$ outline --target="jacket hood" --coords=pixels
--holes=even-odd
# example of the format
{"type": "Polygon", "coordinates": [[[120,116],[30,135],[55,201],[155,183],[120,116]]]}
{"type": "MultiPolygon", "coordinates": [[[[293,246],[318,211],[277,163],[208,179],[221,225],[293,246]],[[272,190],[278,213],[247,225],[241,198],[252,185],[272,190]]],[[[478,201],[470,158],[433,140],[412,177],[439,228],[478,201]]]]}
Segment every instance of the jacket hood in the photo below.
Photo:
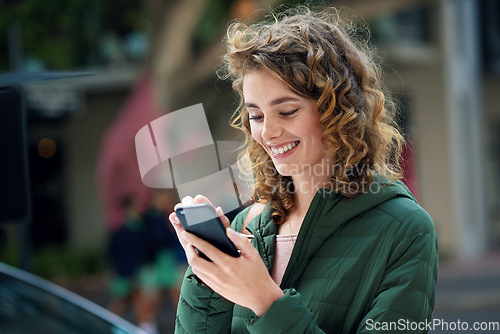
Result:
{"type": "MultiPolygon", "coordinates": [[[[299,267],[289,269],[295,272],[301,272],[308,262],[325,241],[352,219],[378,206],[383,203],[396,197],[405,197],[417,202],[406,186],[400,181],[394,181],[390,182],[385,179],[379,178],[369,187],[368,191],[353,198],[346,197],[338,193],[332,192],[327,189],[320,189],[316,194],[307,212],[300,230],[291,258],[289,263],[296,263],[299,267]]],[[[269,203],[264,209],[260,218],[252,221],[247,228],[252,232],[262,231],[261,238],[274,238],[277,231],[277,226],[271,219],[272,210],[269,203]],[[251,225],[260,225],[259,228],[251,225]]],[[[272,263],[272,257],[265,261],[268,266],[272,263]]],[[[275,250],[269,249],[267,254],[273,254],[275,250]]],[[[284,275],[283,284],[289,275],[284,275]]],[[[274,242],[265,244],[274,245],[274,242]]],[[[292,286],[294,282],[289,282],[292,286]]]]}
{"type": "Polygon", "coordinates": [[[319,190],[310,206],[309,211],[312,212],[320,210],[321,219],[315,224],[315,228],[319,228],[323,227],[330,230],[335,226],[339,227],[346,223],[351,219],[361,214],[378,206],[383,203],[396,197],[405,197],[417,202],[415,198],[404,184],[400,181],[388,182],[385,178],[376,182],[372,183],[367,192],[361,194],[351,199],[336,193],[328,193],[328,190],[323,189],[319,190]],[[326,206],[321,210],[321,204],[325,201],[332,201],[336,204],[326,206]]]}
{"type": "MultiPolygon", "coordinates": [[[[406,186],[400,181],[390,181],[379,177],[369,188],[367,192],[361,194],[353,198],[346,197],[338,193],[332,192],[327,189],[319,189],[312,201],[304,220],[306,222],[314,218],[322,217],[313,224],[316,229],[320,229],[319,233],[329,235],[328,230],[332,232],[353,218],[395,197],[405,197],[417,202],[415,198],[406,186]],[[328,201],[330,205],[323,205],[328,201]]],[[[273,223],[271,217],[272,209],[268,203],[263,210],[260,220],[252,221],[269,233],[275,233],[277,226],[273,223]]],[[[255,228],[250,225],[252,232],[255,228]]]]}

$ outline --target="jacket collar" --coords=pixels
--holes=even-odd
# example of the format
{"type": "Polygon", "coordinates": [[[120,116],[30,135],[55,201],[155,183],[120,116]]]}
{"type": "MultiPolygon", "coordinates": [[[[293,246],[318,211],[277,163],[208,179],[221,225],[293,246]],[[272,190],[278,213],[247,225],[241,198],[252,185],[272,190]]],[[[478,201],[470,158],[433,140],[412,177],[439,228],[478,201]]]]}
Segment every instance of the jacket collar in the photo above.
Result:
{"type": "MultiPolygon", "coordinates": [[[[401,196],[416,200],[406,186],[400,181],[389,182],[378,176],[366,193],[361,194],[351,199],[327,189],[320,189],[315,195],[307,212],[298,235],[290,260],[282,281],[282,287],[296,287],[301,275],[308,263],[324,242],[328,238],[334,234],[353,218],[395,197],[401,196]]],[[[255,235],[257,243],[267,267],[271,268],[274,256],[275,238],[278,228],[271,218],[272,209],[268,203],[259,218],[252,220],[247,229],[255,235]]]]}

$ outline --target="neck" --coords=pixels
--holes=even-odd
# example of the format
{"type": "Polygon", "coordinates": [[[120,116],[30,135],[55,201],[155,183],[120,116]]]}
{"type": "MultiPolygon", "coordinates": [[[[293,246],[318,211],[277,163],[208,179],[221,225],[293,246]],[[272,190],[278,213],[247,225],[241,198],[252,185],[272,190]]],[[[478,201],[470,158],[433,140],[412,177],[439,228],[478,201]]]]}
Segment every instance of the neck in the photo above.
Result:
{"type": "Polygon", "coordinates": [[[300,216],[305,216],[306,213],[317,191],[325,186],[329,179],[329,176],[307,176],[297,175],[292,177],[295,187],[295,193],[294,200],[295,204],[294,213],[300,216]]]}
{"type": "MultiPolygon", "coordinates": [[[[315,195],[316,191],[311,190],[309,191],[303,191],[306,189],[306,185],[302,183],[302,189],[296,186],[295,190],[294,199],[294,207],[288,216],[284,224],[280,225],[278,230],[278,234],[283,234],[288,235],[297,234],[301,227],[304,218],[315,195]]],[[[294,176],[294,184],[297,185],[296,181],[294,176]]]]}

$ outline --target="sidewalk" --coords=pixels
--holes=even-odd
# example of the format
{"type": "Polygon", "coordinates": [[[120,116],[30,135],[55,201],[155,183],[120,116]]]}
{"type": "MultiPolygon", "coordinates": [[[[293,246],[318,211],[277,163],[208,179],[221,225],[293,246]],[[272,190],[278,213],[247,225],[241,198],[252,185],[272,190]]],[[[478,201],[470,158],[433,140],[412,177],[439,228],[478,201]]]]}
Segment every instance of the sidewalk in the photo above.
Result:
{"type": "Polygon", "coordinates": [[[453,261],[445,262],[440,264],[436,295],[435,314],[465,312],[483,310],[498,310],[500,315],[500,252],[496,252],[487,254],[477,259],[466,261],[453,261]]]}

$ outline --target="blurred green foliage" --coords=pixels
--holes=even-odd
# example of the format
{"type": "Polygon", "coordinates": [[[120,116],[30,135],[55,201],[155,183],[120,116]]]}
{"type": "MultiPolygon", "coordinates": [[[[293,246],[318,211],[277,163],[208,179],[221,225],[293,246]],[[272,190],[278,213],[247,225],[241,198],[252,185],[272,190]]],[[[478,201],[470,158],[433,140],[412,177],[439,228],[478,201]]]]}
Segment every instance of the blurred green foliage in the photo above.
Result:
{"type": "MultiPolygon", "coordinates": [[[[69,246],[50,245],[32,252],[29,262],[31,267],[30,271],[34,274],[49,280],[59,279],[63,279],[68,282],[76,282],[81,280],[90,275],[102,274],[107,272],[109,268],[105,252],[99,249],[91,250],[82,250],[73,248],[69,246]]],[[[20,263],[19,252],[15,243],[9,243],[0,245],[0,261],[13,266],[18,267],[20,263]]]]}
{"type": "Polygon", "coordinates": [[[194,33],[192,47],[195,54],[200,53],[205,48],[209,46],[220,38],[225,26],[230,18],[230,8],[234,0],[211,0],[206,2],[205,8],[199,21],[194,33]]]}
{"type": "Polygon", "coordinates": [[[107,262],[103,252],[99,251],[83,250],[78,250],[70,248],[52,247],[48,246],[32,254],[32,268],[33,273],[47,279],[53,279],[56,277],[63,277],[69,281],[75,281],[83,278],[88,275],[103,273],[107,268],[107,262]]]}
{"type": "Polygon", "coordinates": [[[102,34],[106,32],[114,32],[119,38],[132,31],[140,29],[143,16],[141,2],[132,0],[53,0],[49,1],[29,0],[11,1],[0,2],[0,71],[8,70],[10,66],[9,61],[8,32],[10,27],[17,26],[20,30],[22,50],[26,59],[35,59],[43,64],[45,68],[63,70],[99,64],[101,55],[99,51],[102,34]]]}

